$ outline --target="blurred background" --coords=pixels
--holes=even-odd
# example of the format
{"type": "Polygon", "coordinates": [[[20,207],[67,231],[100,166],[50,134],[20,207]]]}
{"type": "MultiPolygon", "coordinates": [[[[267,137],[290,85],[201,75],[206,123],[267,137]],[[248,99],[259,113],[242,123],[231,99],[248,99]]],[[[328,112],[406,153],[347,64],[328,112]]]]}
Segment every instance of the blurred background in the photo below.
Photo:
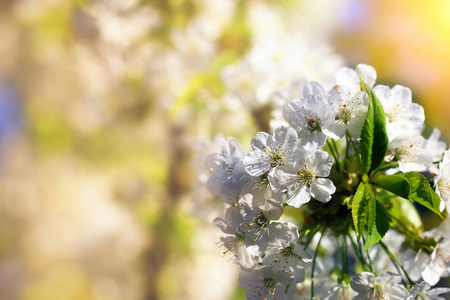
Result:
{"type": "Polygon", "coordinates": [[[423,1],[353,0],[314,1],[305,0],[0,0],[0,299],[52,300],[185,299],[244,299],[245,292],[237,287],[238,269],[217,243],[221,234],[211,223],[214,218],[221,215],[222,204],[211,197],[204,186],[207,176],[202,164],[204,156],[215,151],[214,137],[218,134],[237,137],[245,149],[250,149],[250,139],[258,130],[269,130],[271,117],[277,114],[273,93],[276,87],[288,85],[296,76],[332,85],[335,71],[343,66],[355,67],[359,63],[372,64],[378,72],[378,83],[406,85],[413,90],[414,100],[425,107],[428,131],[439,126],[446,141],[449,137],[450,97],[448,90],[450,74],[450,2],[446,0],[423,1]]]}

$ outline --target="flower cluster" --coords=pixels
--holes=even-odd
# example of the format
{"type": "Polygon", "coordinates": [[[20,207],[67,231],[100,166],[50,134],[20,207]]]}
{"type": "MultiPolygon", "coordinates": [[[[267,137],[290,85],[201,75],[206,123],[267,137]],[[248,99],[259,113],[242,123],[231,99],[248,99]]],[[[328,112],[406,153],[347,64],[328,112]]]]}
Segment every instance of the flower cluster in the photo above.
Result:
{"type": "Polygon", "coordinates": [[[430,288],[442,278],[450,275],[450,222],[445,210],[450,204],[450,155],[436,128],[428,139],[422,136],[425,117],[423,108],[412,100],[411,89],[398,85],[392,87],[376,84],[376,71],[371,66],[360,64],[355,69],[343,68],[335,74],[335,85],[328,90],[318,83],[295,80],[290,88],[282,86],[274,95],[282,95],[284,124],[276,128],[273,133],[259,132],[251,140],[251,150],[247,154],[233,137],[220,139],[220,152],[208,155],[205,165],[210,172],[207,184],[209,191],[223,200],[226,210],[223,218],[216,218],[214,222],[225,234],[221,239],[221,244],[243,270],[239,277],[239,284],[248,291],[246,299],[444,299],[439,295],[450,292],[448,288],[430,288]],[[424,233],[414,203],[419,204],[439,215],[443,220],[439,226],[424,233]]]}

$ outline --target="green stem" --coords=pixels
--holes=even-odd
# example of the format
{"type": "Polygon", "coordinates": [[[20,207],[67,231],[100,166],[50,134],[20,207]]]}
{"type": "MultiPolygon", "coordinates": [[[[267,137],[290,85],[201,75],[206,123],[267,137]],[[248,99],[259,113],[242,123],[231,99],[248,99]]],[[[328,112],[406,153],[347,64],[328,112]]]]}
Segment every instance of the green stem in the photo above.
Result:
{"type": "MultiPolygon", "coordinates": [[[[370,256],[369,251],[368,249],[366,252],[366,254],[370,264],[370,269],[373,274],[376,274],[374,268],[373,263],[370,256]]],[[[363,239],[365,245],[366,241],[363,237],[363,239]]]]}
{"type": "Polygon", "coordinates": [[[364,258],[361,254],[359,250],[361,249],[356,245],[356,243],[351,236],[350,232],[349,234],[348,232],[348,236],[354,249],[355,254],[357,258],[358,258],[363,268],[366,270],[367,266],[367,264],[364,259],[364,258]]]}
{"type": "Polygon", "coordinates": [[[339,283],[342,283],[344,276],[348,271],[347,272],[348,266],[348,247],[347,242],[346,235],[342,235],[342,239],[343,245],[342,250],[343,248],[342,255],[342,269],[340,281],[339,283]]]}
{"type": "MultiPolygon", "coordinates": [[[[413,282],[404,268],[402,264],[391,250],[382,242],[379,243],[391,259],[396,266],[398,265],[402,270],[404,274],[410,283],[410,284],[414,284],[414,280],[413,282]]],[[[403,284],[404,282],[405,288],[407,285],[403,280],[402,278],[403,284]]],[[[397,269],[399,271],[399,275],[401,272],[397,269]]]]}
{"type": "Polygon", "coordinates": [[[405,225],[401,222],[402,221],[390,213],[390,217],[395,220],[398,226],[397,228],[399,231],[399,232],[403,233],[412,240],[420,244],[420,247],[425,249],[431,253],[433,250],[430,246],[424,242],[424,240],[419,237],[413,232],[405,225]]]}
{"type": "Polygon", "coordinates": [[[347,134],[346,134],[346,153],[345,155],[346,159],[348,158],[349,154],[350,143],[349,139],[349,135],[347,134]]]}
{"type": "Polygon", "coordinates": [[[336,154],[338,159],[340,158],[339,151],[336,144],[336,142],[333,138],[332,143],[333,148],[334,146],[334,150],[336,154]]]}
{"type": "Polygon", "coordinates": [[[338,170],[339,171],[340,171],[340,167],[337,152],[336,154],[335,150],[329,141],[329,139],[326,140],[327,145],[330,150],[331,154],[333,157],[338,170]]]}
{"type": "Polygon", "coordinates": [[[320,245],[323,237],[325,233],[327,227],[325,226],[324,225],[321,234],[321,236],[318,242],[315,253],[313,258],[311,276],[311,300],[315,299],[314,294],[314,276],[316,261],[319,250],[320,245]]]}
{"type": "Polygon", "coordinates": [[[393,168],[400,166],[398,162],[394,162],[392,163],[383,164],[372,171],[372,174],[378,173],[378,172],[393,168]]]}
{"type": "Polygon", "coordinates": [[[320,227],[318,227],[312,234],[308,234],[309,236],[307,240],[307,241],[304,246],[304,250],[306,250],[312,241],[314,237],[320,229],[320,227]]]}
{"type": "Polygon", "coordinates": [[[361,172],[363,171],[361,159],[360,155],[359,150],[356,146],[355,142],[354,142],[349,133],[347,129],[346,135],[347,134],[354,150],[355,154],[359,169],[361,170],[361,172]]]}

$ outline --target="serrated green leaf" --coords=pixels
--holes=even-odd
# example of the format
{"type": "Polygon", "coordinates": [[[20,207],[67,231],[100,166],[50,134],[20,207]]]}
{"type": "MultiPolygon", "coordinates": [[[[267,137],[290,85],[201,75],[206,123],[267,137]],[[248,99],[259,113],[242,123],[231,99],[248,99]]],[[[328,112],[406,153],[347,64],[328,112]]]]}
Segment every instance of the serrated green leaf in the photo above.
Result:
{"type": "Polygon", "coordinates": [[[367,218],[367,207],[372,194],[371,185],[367,183],[360,183],[353,199],[352,206],[352,216],[355,229],[358,239],[359,239],[363,230],[363,226],[366,224],[367,218]]]}
{"type": "Polygon", "coordinates": [[[372,228],[370,233],[365,243],[364,251],[366,251],[372,246],[380,242],[390,228],[389,221],[389,216],[386,210],[383,205],[379,202],[375,200],[376,210],[376,221],[372,228]]]}
{"type": "Polygon", "coordinates": [[[368,234],[370,234],[371,233],[376,221],[376,204],[377,200],[376,200],[372,189],[370,185],[370,190],[366,191],[366,195],[368,198],[368,204],[366,209],[367,211],[367,224],[368,234]]]}
{"type": "Polygon", "coordinates": [[[361,133],[361,138],[359,148],[360,153],[362,170],[360,171],[363,173],[368,173],[371,167],[372,150],[374,139],[374,116],[373,101],[369,99],[369,104],[368,109],[363,127],[361,133]]]}
{"type": "Polygon", "coordinates": [[[399,175],[407,179],[410,185],[410,191],[408,199],[412,201],[412,202],[416,202],[426,207],[437,214],[442,218],[443,217],[439,209],[440,203],[440,197],[436,193],[431,187],[429,183],[423,175],[417,172],[407,172],[399,175]]]}
{"type": "Polygon", "coordinates": [[[377,186],[381,187],[396,195],[397,195],[406,199],[408,199],[410,192],[410,184],[408,180],[403,176],[401,175],[396,174],[392,175],[385,175],[376,177],[376,178],[373,183],[377,186]]]}
{"type": "Polygon", "coordinates": [[[362,170],[363,173],[367,173],[372,170],[373,170],[383,162],[386,153],[388,149],[388,144],[389,142],[386,129],[386,117],[381,103],[371,88],[365,83],[361,76],[361,88],[369,97],[369,105],[364,124],[361,132],[360,151],[362,170]]]}
{"type": "Polygon", "coordinates": [[[366,88],[369,92],[369,98],[371,98],[373,102],[374,108],[374,141],[372,151],[372,157],[371,170],[373,170],[381,164],[384,160],[388,147],[389,142],[386,127],[386,117],[383,106],[379,100],[376,96],[373,90],[365,83],[366,88]]]}

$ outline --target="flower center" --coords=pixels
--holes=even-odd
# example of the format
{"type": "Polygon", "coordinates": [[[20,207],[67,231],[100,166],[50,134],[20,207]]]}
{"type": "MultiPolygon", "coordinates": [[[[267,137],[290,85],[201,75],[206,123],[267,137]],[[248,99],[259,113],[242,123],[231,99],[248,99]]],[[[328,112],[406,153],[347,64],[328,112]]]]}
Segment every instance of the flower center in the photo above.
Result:
{"type": "Polygon", "coordinates": [[[399,116],[400,105],[398,104],[397,104],[391,108],[392,109],[386,112],[386,117],[388,118],[389,122],[395,122],[399,116]]]}
{"type": "Polygon", "coordinates": [[[377,283],[375,283],[373,289],[373,295],[374,299],[385,299],[384,293],[385,287],[384,285],[377,283]]]}
{"type": "Polygon", "coordinates": [[[317,118],[310,118],[312,119],[308,119],[307,124],[308,131],[311,133],[314,133],[318,131],[321,131],[321,120],[317,118]]]}
{"type": "Polygon", "coordinates": [[[275,287],[276,283],[276,281],[272,278],[264,278],[263,281],[263,285],[265,289],[273,289],[275,287]]]}
{"type": "Polygon", "coordinates": [[[289,246],[281,250],[283,256],[293,256],[294,254],[294,250],[292,246],[289,246]]]}
{"type": "Polygon", "coordinates": [[[414,145],[412,143],[410,144],[404,145],[404,146],[398,149],[397,148],[396,155],[399,160],[408,160],[412,161],[417,159],[417,154],[420,154],[415,152],[421,152],[416,150],[418,150],[419,149],[415,149],[414,145]]]}
{"type": "Polygon", "coordinates": [[[236,263],[239,261],[238,253],[240,248],[245,246],[244,237],[240,235],[235,235],[233,238],[225,239],[218,243],[219,246],[225,248],[225,250],[223,253],[224,255],[228,254],[232,254],[231,260],[236,263]]]}
{"type": "Polygon", "coordinates": [[[281,150],[275,149],[274,149],[272,153],[265,145],[263,148],[270,156],[270,158],[269,160],[272,168],[276,167],[277,166],[283,165],[283,154],[281,150]]]}
{"type": "Polygon", "coordinates": [[[427,294],[426,296],[426,291],[424,291],[422,292],[415,297],[415,299],[421,300],[425,300],[428,299],[427,294]]]}
{"type": "Polygon", "coordinates": [[[346,104],[345,103],[339,111],[336,117],[336,120],[341,120],[343,123],[348,124],[348,123],[352,117],[352,113],[351,112],[346,104]]]}
{"type": "Polygon", "coordinates": [[[262,215],[258,215],[254,220],[254,224],[256,224],[261,227],[265,227],[269,222],[269,221],[265,216],[261,214],[262,215]]]}
{"type": "Polygon", "coordinates": [[[298,172],[299,180],[301,183],[301,184],[305,185],[310,186],[311,182],[316,178],[316,176],[312,171],[308,170],[302,170],[298,172]]]}
{"type": "Polygon", "coordinates": [[[222,173],[226,180],[230,180],[232,177],[234,168],[238,160],[235,158],[224,152],[216,154],[216,159],[214,160],[215,168],[210,168],[208,171],[213,172],[217,171],[222,173]]]}
{"type": "Polygon", "coordinates": [[[274,279],[270,278],[264,278],[263,281],[263,285],[262,290],[259,292],[258,297],[259,300],[264,294],[264,299],[274,299],[274,297],[276,289],[275,284],[276,286],[276,282],[274,279]]]}

